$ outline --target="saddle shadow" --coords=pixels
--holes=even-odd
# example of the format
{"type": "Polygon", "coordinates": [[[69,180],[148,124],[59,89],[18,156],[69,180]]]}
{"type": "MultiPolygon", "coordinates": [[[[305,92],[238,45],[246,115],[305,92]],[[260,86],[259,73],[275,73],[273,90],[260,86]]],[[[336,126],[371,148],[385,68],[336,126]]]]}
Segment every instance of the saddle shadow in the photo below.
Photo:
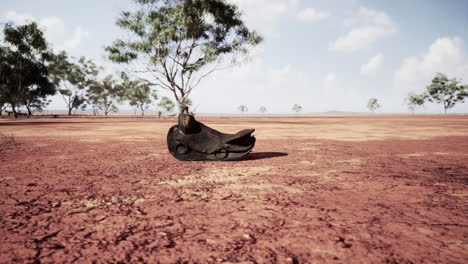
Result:
{"type": "Polygon", "coordinates": [[[256,160],[272,158],[286,156],[288,155],[288,153],[282,152],[252,152],[242,158],[241,160],[256,160]]]}

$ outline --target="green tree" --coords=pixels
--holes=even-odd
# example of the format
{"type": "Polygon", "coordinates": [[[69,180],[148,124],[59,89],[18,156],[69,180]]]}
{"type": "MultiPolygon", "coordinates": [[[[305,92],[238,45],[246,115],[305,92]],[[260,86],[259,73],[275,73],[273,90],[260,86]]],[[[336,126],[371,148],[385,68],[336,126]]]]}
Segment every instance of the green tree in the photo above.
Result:
{"type": "Polygon", "coordinates": [[[80,57],[76,62],[72,62],[73,58],[69,58],[66,52],[64,51],[55,56],[50,68],[51,78],[55,85],[59,88],[59,92],[62,96],[63,99],[66,104],[68,111],[68,115],[72,114],[73,109],[86,108],[86,104],[87,100],[86,96],[87,90],[91,85],[95,83],[95,80],[98,73],[98,68],[93,61],[84,57],[80,57]]]}
{"type": "Polygon", "coordinates": [[[87,103],[91,104],[91,108],[93,112],[93,115],[96,116],[97,116],[100,110],[103,110],[96,104],[94,104],[88,97],[87,103]]]}
{"type": "Polygon", "coordinates": [[[10,57],[8,53],[11,51],[6,48],[7,47],[0,46],[0,115],[1,117],[3,111],[5,111],[8,104],[7,96],[8,90],[8,86],[10,82],[10,80],[9,76],[12,72],[11,65],[10,65],[8,60],[6,60],[10,57]]]}
{"type": "Polygon", "coordinates": [[[297,113],[303,110],[303,109],[300,105],[296,104],[294,104],[292,108],[293,111],[297,113]]]}
{"type": "Polygon", "coordinates": [[[263,113],[267,112],[267,108],[265,106],[261,106],[259,109],[260,112],[263,113]]]}
{"type": "Polygon", "coordinates": [[[173,103],[168,97],[164,96],[164,98],[163,96],[158,104],[159,107],[163,108],[167,112],[172,112],[175,107],[174,101],[173,103]]]}
{"type": "Polygon", "coordinates": [[[139,10],[131,12],[123,12],[116,22],[118,26],[130,33],[130,40],[116,40],[113,45],[106,48],[112,61],[119,63],[128,63],[137,60],[144,65],[144,69],[137,70],[151,73],[151,78],[147,79],[148,83],[159,86],[172,92],[182,111],[188,111],[188,107],[184,103],[194,88],[199,84],[202,79],[226,63],[226,59],[230,59],[232,64],[243,55],[247,54],[250,48],[260,43],[262,39],[256,32],[249,30],[241,19],[241,14],[236,6],[223,0],[133,0],[140,6],[139,10]]]}
{"type": "Polygon", "coordinates": [[[56,90],[55,86],[49,84],[49,85],[39,88],[38,87],[38,86],[30,88],[27,92],[24,98],[22,105],[24,105],[26,108],[28,112],[28,117],[32,115],[34,111],[37,111],[42,112],[45,107],[52,101],[46,97],[53,94],[57,91],[56,90]]]}
{"type": "Polygon", "coordinates": [[[382,106],[378,103],[378,99],[374,98],[373,98],[369,99],[369,100],[367,104],[367,108],[372,112],[374,112],[382,106]]]}
{"type": "Polygon", "coordinates": [[[405,99],[405,102],[408,108],[413,114],[416,108],[416,107],[424,105],[427,95],[425,94],[417,94],[411,91],[405,99]]]}
{"type": "Polygon", "coordinates": [[[91,105],[92,103],[93,111],[97,111],[96,109],[103,110],[105,116],[107,117],[108,113],[118,111],[116,104],[122,101],[125,97],[125,91],[122,86],[114,79],[112,75],[107,75],[102,81],[98,81],[94,82],[94,84],[90,86],[88,95],[91,105]]]}
{"type": "Polygon", "coordinates": [[[238,108],[238,110],[242,113],[248,112],[248,109],[246,105],[240,105],[238,108]]]}
{"type": "Polygon", "coordinates": [[[48,63],[52,57],[52,53],[48,49],[47,44],[42,32],[35,23],[25,25],[17,26],[10,24],[6,24],[3,29],[3,40],[0,44],[0,97],[10,105],[16,119],[17,115],[17,107],[24,105],[28,110],[28,116],[32,115],[32,108],[37,107],[41,107],[47,104],[47,96],[55,94],[56,90],[54,85],[49,79],[48,63]]]}
{"type": "Polygon", "coordinates": [[[185,105],[189,107],[193,105],[193,103],[191,99],[190,98],[186,98],[183,103],[185,105]]]}
{"type": "MultiPolygon", "coordinates": [[[[3,89],[4,88],[0,87],[0,116],[2,116],[3,112],[6,111],[8,104],[5,97],[4,98],[3,92],[2,94],[3,89]]],[[[1,63],[3,62],[0,62],[0,72],[1,70],[1,63]]],[[[0,81],[0,86],[2,82],[1,81],[1,79],[0,81]]],[[[0,79],[3,77],[1,76],[0,76],[0,79]]]]}
{"type": "Polygon", "coordinates": [[[158,100],[157,92],[151,90],[151,86],[147,82],[139,80],[133,80],[128,77],[125,73],[121,73],[121,77],[123,81],[122,85],[125,91],[125,96],[129,103],[134,109],[136,114],[137,109],[141,111],[141,115],[144,116],[144,113],[149,107],[153,101],[153,99],[158,100]]]}
{"type": "Polygon", "coordinates": [[[468,96],[468,85],[459,85],[460,81],[455,78],[451,79],[448,79],[447,76],[441,73],[437,73],[435,77],[432,80],[432,82],[427,88],[428,101],[433,102],[439,103],[443,103],[445,113],[451,108],[459,102],[463,103],[465,98],[468,96]]]}

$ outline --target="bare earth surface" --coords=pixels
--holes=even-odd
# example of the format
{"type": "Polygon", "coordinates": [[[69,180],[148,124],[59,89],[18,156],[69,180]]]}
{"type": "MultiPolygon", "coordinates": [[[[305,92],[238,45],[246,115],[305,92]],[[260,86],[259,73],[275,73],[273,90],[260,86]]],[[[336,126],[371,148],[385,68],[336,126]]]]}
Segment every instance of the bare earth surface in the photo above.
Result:
{"type": "Polygon", "coordinates": [[[233,162],[179,162],[168,153],[165,141],[167,131],[176,120],[138,119],[74,119],[0,120],[0,131],[4,134],[0,151],[0,263],[335,263],[468,263],[468,116],[322,116],[297,118],[207,119],[201,121],[220,131],[232,133],[245,128],[256,128],[257,142],[253,152],[244,160],[233,162]],[[16,145],[7,138],[10,134],[14,134],[16,145]]]}

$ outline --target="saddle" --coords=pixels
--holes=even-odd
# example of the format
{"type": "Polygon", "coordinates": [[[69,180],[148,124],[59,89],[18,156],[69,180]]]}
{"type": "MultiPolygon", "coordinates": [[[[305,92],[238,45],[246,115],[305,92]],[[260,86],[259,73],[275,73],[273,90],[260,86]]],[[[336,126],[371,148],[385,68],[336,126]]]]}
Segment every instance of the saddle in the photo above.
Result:
{"type": "Polygon", "coordinates": [[[187,161],[206,160],[233,160],[238,159],[249,153],[253,149],[256,139],[252,134],[256,129],[246,129],[234,134],[228,134],[220,132],[205,125],[195,120],[194,116],[186,113],[180,113],[178,119],[178,125],[175,125],[170,128],[167,135],[167,143],[169,151],[173,156],[179,160],[187,161]]]}

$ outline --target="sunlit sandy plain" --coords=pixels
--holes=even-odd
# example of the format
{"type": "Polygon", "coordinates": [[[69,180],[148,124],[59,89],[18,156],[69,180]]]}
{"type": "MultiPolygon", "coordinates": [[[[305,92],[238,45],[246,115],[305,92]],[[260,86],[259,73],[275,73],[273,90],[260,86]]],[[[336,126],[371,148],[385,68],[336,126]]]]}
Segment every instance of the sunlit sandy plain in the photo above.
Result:
{"type": "Polygon", "coordinates": [[[245,128],[255,128],[257,141],[254,151],[243,160],[231,162],[179,162],[168,153],[165,140],[167,129],[176,123],[175,119],[88,118],[66,119],[0,119],[0,131],[3,135],[0,148],[0,263],[320,263],[464,263],[468,257],[468,115],[403,115],[325,116],[316,115],[293,118],[201,118],[203,122],[220,131],[232,133],[245,128]],[[16,144],[10,140],[13,134],[16,144]]]}

